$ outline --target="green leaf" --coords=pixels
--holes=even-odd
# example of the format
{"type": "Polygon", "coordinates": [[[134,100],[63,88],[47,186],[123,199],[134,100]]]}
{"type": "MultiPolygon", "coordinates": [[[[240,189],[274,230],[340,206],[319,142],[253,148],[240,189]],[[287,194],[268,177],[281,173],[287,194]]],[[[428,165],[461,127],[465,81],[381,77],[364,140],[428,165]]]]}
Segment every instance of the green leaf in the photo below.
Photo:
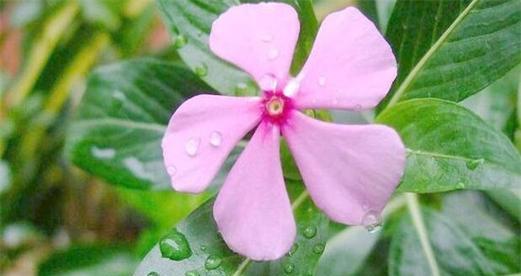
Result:
{"type": "Polygon", "coordinates": [[[518,261],[521,256],[518,249],[520,244],[515,232],[502,225],[493,213],[488,212],[488,207],[481,202],[477,201],[474,193],[458,193],[450,196],[449,202],[440,213],[428,208],[422,208],[421,214],[425,227],[424,229],[418,228],[412,216],[405,216],[395,233],[391,244],[389,262],[389,275],[496,275],[519,272],[520,266],[518,261]],[[426,237],[423,243],[421,236],[426,237]],[[426,253],[432,251],[432,255],[426,253]]]}
{"type": "Polygon", "coordinates": [[[136,258],[129,253],[129,249],[125,247],[113,246],[100,246],[91,245],[87,246],[75,246],[65,251],[54,253],[39,266],[38,276],[44,276],[89,275],[107,275],[120,276],[131,275],[137,263],[136,258]]]}
{"type": "Polygon", "coordinates": [[[209,88],[193,74],[182,66],[162,62],[152,59],[140,59],[103,67],[95,71],[89,78],[86,91],[70,129],[66,149],[70,158],[77,166],[114,184],[143,189],[170,187],[169,180],[163,166],[160,142],[169,119],[176,107],[187,97],[194,95],[194,91],[207,91],[209,88]]]}
{"type": "Polygon", "coordinates": [[[293,199],[293,207],[298,229],[297,239],[294,246],[288,255],[276,261],[270,262],[254,262],[232,252],[226,245],[219,234],[212,215],[213,199],[207,202],[196,210],[169,233],[148,254],[143,260],[134,275],[138,276],[147,275],[151,272],[156,272],[160,275],[283,275],[289,272],[298,275],[312,274],[324,248],[329,225],[329,221],[313,204],[302,190],[302,182],[288,182],[287,187],[293,199]],[[189,247],[191,254],[186,254],[183,260],[173,260],[169,258],[171,252],[163,248],[163,255],[160,246],[170,243],[164,240],[175,237],[177,241],[184,239],[189,247]]]}
{"type": "Polygon", "coordinates": [[[399,103],[383,112],[378,116],[377,121],[391,126],[399,132],[408,150],[407,166],[405,174],[399,187],[399,191],[426,192],[438,192],[464,188],[481,189],[521,187],[521,157],[507,137],[495,130],[471,112],[453,103],[441,100],[431,99],[417,99],[399,103]]]}
{"type": "MultiPolygon", "coordinates": [[[[159,6],[168,29],[175,39],[173,43],[178,49],[179,54],[185,63],[204,80],[218,91],[227,94],[254,94],[257,90],[256,86],[246,73],[220,59],[209,50],[208,39],[213,21],[228,8],[241,2],[262,2],[258,0],[249,1],[227,0],[203,1],[197,0],[158,0],[159,6]]],[[[301,23],[301,30],[298,45],[294,57],[292,69],[296,71],[301,67],[311,49],[318,24],[314,14],[311,0],[285,0],[277,2],[285,2],[293,5],[299,14],[301,23]]]]}
{"type": "Polygon", "coordinates": [[[371,253],[380,236],[380,232],[374,233],[370,233],[362,227],[350,227],[345,230],[340,232],[328,241],[324,255],[321,257],[317,271],[317,276],[336,276],[357,275],[357,273],[371,253]]]}
{"type": "Polygon", "coordinates": [[[390,20],[387,36],[398,56],[400,72],[392,93],[388,97],[392,106],[399,101],[414,98],[434,97],[455,101],[459,101],[479,91],[520,63],[521,39],[521,7],[518,0],[492,0],[426,1],[402,0],[397,3],[390,20]]]}

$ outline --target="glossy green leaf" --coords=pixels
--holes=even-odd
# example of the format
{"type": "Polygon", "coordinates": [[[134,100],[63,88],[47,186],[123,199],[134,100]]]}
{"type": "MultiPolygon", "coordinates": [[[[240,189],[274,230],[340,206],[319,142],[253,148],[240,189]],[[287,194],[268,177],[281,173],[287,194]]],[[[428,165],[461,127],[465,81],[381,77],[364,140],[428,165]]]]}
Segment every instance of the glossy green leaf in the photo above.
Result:
{"type": "Polygon", "coordinates": [[[521,187],[521,157],[507,137],[495,130],[471,112],[456,104],[442,100],[430,99],[417,99],[399,103],[383,112],[378,116],[377,121],[391,126],[399,132],[408,150],[407,166],[406,172],[398,189],[402,191],[423,192],[436,192],[467,188],[478,189],[507,188],[521,187]]]}
{"type": "Polygon", "coordinates": [[[45,276],[102,275],[123,276],[130,275],[137,264],[135,257],[128,252],[132,251],[127,247],[107,246],[99,246],[92,245],[88,246],[75,246],[65,251],[53,253],[49,258],[39,265],[38,276],[45,276]]]}
{"type": "Polygon", "coordinates": [[[86,91],[70,129],[66,149],[70,158],[77,166],[114,184],[143,189],[170,187],[169,180],[162,164],[162,156],[160,142],[169,119],[176,107],[187,97],[194,95],[194,92],[208,91],[208,87],[193,74],[183,67],[150,59],[141,59],[103,67],[95,71],[89,78],[86,91]]]}
{"type": "Polygon", "coordinates": [[[427,208],[422,209],[421,215],[425,225],[425,229],[417,228],[410,217],[406,216],[394,235],[390,250],[389,265],[389,275],[430,275],[438,272],[438,275],[496,275],[514,273],[519,271],[520,265],[518,261],[521,256],[519,250],[520,241],[515,232],[502,224],[496,213],[490,212],[487,206],[476,194],[460,193],[450,196],[444,207],[440,212],[427,208]],[[429,257],[429,251],[421,241],[420,235],[425,235],[428,245],[432,250],[433,255],[429,257]]]}
{"type": "Polygon", "coordinates": [[[520,63],[521,39],[521,7],[518,0],[486,0],[424,1],[402,0],[397,3],[390,20],[387,35],[398,57],[400,72],[394,87],[394,93],[389,94],[392,104],[404,99],[433,97],[455,101],[459,101],[479,91],[520,63]]]}
{"type": "MultiPolygon", "coordinates": [[[[183,61],[203,79],[218,91],[225,94],[252,94],[256,92],[256,86],[246,73],[220,59],[209,50],[208,43],[208,38],[213,21],[228,8],[241,2],[262,2],[258,0],[243,1],[225,0],[206,1],[192,0],[158,0],[159,6],[168,29],[174,38],[174,43],[183,61]]],[[[299,14],[301,23],[301,31],[297,48],[295,54],[292,68],[295,72],[303,63],[312,46],[318,24],[314,14],[311,0],[284,0],[279,2],[285,2],[293,5],[299,14]]]]}
{"type": "MultiPolygon", "coordinates": [[[[201,206],[162,239],[148,254],[143,260],[134,275],[139,276],[155,272],[161,275],[282,275],[290,273],[297,275],[313,274],[318,260],[324,249],[329,225],[329,221],[313,204],[302,190],[302,182],[288,182],[287,187],[291,196],[298,229],[297,239],[292,249],[285,257],[273,262],[254,262],[236,254],[227,247],[217,230],[212,213],[213,199],[201,206]],[[181,260],[172,260],[170,252],[164,247],[173,236],[178,240],[185,240],[192,254],[184,253],[186,258],[181,260]],[[163,250],[160,249],[163,242],[163,250]]],[[[183,252],[184,245],[178,247],[183,252]]],[[[185,244],[183,241],[176,244],[185,244]]]]}
{"type": "Polygon", "coordinates": [[[334,236],[328,241],[324,254],[321,258],[319,264],[316,276],[339,276],[356,275],[374,248],[380,236],[380,232],[374,233],[370,233],[362,227],[358,226],[359,227],[350,227],[334,236]]]}

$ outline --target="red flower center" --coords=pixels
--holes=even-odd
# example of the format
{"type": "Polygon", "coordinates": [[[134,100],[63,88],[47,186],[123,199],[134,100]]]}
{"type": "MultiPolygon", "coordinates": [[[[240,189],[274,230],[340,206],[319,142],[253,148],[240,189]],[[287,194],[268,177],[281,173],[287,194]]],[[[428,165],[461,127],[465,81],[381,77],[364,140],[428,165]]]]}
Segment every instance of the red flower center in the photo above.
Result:
{"type": "Polygon", "coordinates": [[[282,91],[265,91],[261,107],[263,111],[263,120],[267,120],[272,123],[280,125],[285,123],[289,116],[290,112],[294,107],[291,98],[283,95],[282,91]]]}

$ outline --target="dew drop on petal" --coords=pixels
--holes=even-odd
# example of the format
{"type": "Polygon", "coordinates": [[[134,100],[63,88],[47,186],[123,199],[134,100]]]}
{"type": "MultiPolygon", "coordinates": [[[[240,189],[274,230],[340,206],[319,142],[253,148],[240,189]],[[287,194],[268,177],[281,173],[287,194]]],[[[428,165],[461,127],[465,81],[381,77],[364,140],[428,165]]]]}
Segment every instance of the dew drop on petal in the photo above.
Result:
{"type": "Polygon", "coordinates": [[[171,177],[175,175],[177,172],[177,168],[175,166],[171,165],[167,167],[167,172],[171,177]]]}
{"type": "Polygon", "coordinates": [[[192,139],[188,140],[185,146],[185,150],[188,155],[192,157],[194,157],[197,153],[199,148],[200,140],[199,138],[190,138],[192,139]]]}
{"type": "Polygon", "coordinates": [[[294,271],[295,267],[293,264],[289,263],[285,264],[283,268],[285,273],[287,274],[291,274],[294,271]]]}
{"type": "Polygon", "coordinates": [[[326,84],[326,78],[322,76],[322,77],[319,78],[318,82],[320,86],[324,87],[326,84]]]}
{"type": "Polygon", "coordinates": [[[191,256],[192,252],[188,242],[185,236],[181,233],[176,230],[174,230],[166,236],[161,240],[159,244],[160,250],[162,257],[177,261],[185,259],[191,256]]]}
{"type": "Polygon", "coordinates": [[[259,84],[261,89],[265,91],[272,91],[276,90],[277,86],[277,79],[274,75],[270,74],[266,74],[260,79],[259,84]]]}
{"type": "Polygon", "coordinates": [[[221,264],[222,260],[218,257],[213,255],[211,255],[206,259],[205,264],[205,268],[209,270],[213,270],[218,268],[221,264]]]}
{"type": "Polygon", "coordinates": [[[368,232],[372,233],[376,233],[377,232],[381,229],[382,225],[381,219],[379,215],[379,214],[374,211],[371,210],[366,213],[362,219],[362,225],[366,228],[368,232]]]}
{"type": "Polygon", "coordinates": [[[304,237],[309,239],[313,238],[316,234],[317,230],[315,226],[309,226],[305,228],[303,233],[304,237]]]}
{"type": "Polygon", "coordinates": [[[268,55],[268,59],[270,60],[274,60],[278,58],[279,54],[279,50],[278,50],[274,48],[273,48],[269,50],[268,55]]]}
{"type": "Polygon", "coordinates": [[[215,131],[210,134],[210,144],[214,147],[219,147],[221,145],[222,141],[222,134],[220,132],[216,131],[215,131]]]}

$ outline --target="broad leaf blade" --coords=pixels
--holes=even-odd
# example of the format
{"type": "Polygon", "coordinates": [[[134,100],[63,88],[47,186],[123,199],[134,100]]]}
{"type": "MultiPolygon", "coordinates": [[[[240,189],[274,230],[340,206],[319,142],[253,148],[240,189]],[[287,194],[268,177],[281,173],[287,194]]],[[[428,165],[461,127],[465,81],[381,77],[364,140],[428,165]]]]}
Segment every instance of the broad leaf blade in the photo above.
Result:
{"type": "MultiPolygon", "coordinates": [[[[441,213],[428,208],[421,210],[426,229],[425,235],[434,253],[434,260],[431,260],[442,275],[498,275],[518,272],[520,268],[518,262],[520,255],[518,249],[520,244],[519,239],[514,232],[501,225],[495,214],[490,212],[483,202],[475,201],[471,194],[459,194],[450,195],[452,203],[448,203],[441,213]],[[461,212],[461,206],[466,206],[467,212],[461,212]],[[489,229],[482,229],[485,222],[489,229]],[[470,217],[468,211],[472,213],[470,217]]],[[[428,264],[427,256],[419,238],[419,230],[413,226],[411,218],[407,216],[403,220],[401,224],[394,234],[390,250],[389,265],[389,275],[426,275],[431,274],[431,269],[428,264]]]]}
{"type": "Polygon", "coordinates": [[[433,99],[418,99],[403,102],[391,107],[377,117],[377,121],[391,126],[399,132],[408,149],[408,156],[406,172],[398,189],[402,191],[421,192],[436,192],[467,188],[481,189],[521,187],[521,157],[506,136],[495,130],[471,112],[451,102],[433,99]]]}
{"type": "MultiPolygon", "coordinates": [[[[208,39],[213,21],[222,13],[232,6],[241,2],[248,3],[263,2],[259,0],[242,1],[224,0],[207,1],[193,0],[158,0],[159,6],[168,29],[175,39],[174,44],[178,49],[179,54],[185,63],[210,85],[220,92],[226,94],[255,94],[257,87],[246,73],[220,59],[211,52],[208,46],[208,39]]],[[[308,0],[284,0],[279,2],[283,2],[293,5],[299,14],[301,25],[301,31],[292,68],[296,72],[301,67],[311,48],[318,24],[313,11],[312,2],[308,0]]]]}
{"type": "Polygon", "coordinates": [[[89,79],[86,91],[70,129],[66,149],[69,156],[77,166],[114,184],[143,189],[170,187],[169,180],[162,164],[162,156],[160,142],[169,119],[176,107],[187,97],[192,96],[195,92],[208,91],[208,87],[189,71],[181,66],[166,63],[151,59],[141,59],[99,68],[89,79]]]}
{"type": "Polygon", "coordinates": [[[398,2],[389,25],[388,36],[399,57],[400,73],[393,93],[388,96],[393,104],[400,100],[431,97],[459,101],[479,91],[502,76],[521,61],[521,39],[521,6],[517,0],[496,0],[424,1],[404,0],[398,2]]]}

